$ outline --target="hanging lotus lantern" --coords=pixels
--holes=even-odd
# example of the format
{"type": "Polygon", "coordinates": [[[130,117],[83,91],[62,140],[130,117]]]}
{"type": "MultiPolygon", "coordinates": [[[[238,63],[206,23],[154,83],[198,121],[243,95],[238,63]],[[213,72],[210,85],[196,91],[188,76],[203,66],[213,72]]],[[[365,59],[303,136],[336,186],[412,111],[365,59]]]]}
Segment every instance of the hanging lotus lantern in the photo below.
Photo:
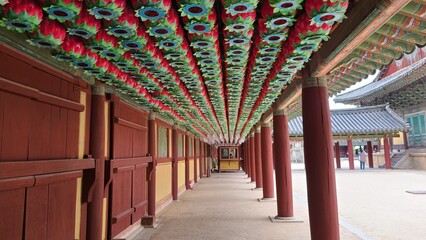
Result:
{"type": "Polygon", "coordinates": [[[109,35],[106,31],[102,30],[100,30],[95,36],[95,37],[88,40],[86,46],[90,49],[96,52],[100,52],[115,48],[118,48],[118,43],[115,37],[109,35]]]}
{"type": "Polygon", "coordinates": [[[320,26],[324,24],[331,25],[336,22],[339,22],[343,20],[345,16],[344,15],[348,6],[349,2],[348,0],[306,0],[305,3],[305,9],[308,16],[312,19],[311,23],[320,26]]]}
{"type": "Polygon", "coordinates": [[[143,29],[140,25],[136,31],[136,34],[130,38],[120,41],[121,44],[125,49],[130,50],[139,50],[145,47],[149,37],[146,33],[144,27],[143,29]]]}
{"type": "Polygon", "coordinates": [[[186,17],[182,17],[185,24],[185,28],[187,29],[190,34],[195,34],[199,35],[208,33],[209,32],[214,28],[216,20],[216,14],[214,10],[212,10],[211,13],[202,18],[190,19],[186,17]]]}
{"type": "Polygon", "coordinates": [[[88,39],[94,36],[99,30],[101,26],[101,24],[99,20],[98,20],[93,16],[88,13],[86,9],[82,9],[80,13],[77,18],[73,21],[67,21],[66,23],[68,30],[67,30],[70,35],[73,35],[81,37],[85,39],[88,39]]]}
{"type": "Polygon", "coordinates": [[[179,10],[181,14],[182,17],[186,17],[190,19],[198,19],[198,20],[208,15],[210,10],[212,9],[214,4],[214,0],[203,0],[205,1],[200,1],[196,3],[193,2],[195,1],[179,1],[181,6],[179,10]]]}
{"type": "Polygon", "coordinates": [[[152,22],[160,20],[166,17],[166,13],[168,12],[171,7],[171,0],[132,0],[132,4],[136,10],[136,16],[141,18],[143,22],[144,21],[148,21],[147,20],[152,22]]]}
{"type": "Polygon", "coordinates": [[[122,70],[127,68],[133,66],[139,65],[135,59],[133,59],[130,53],[126,52],[118,59],[113,62],[113,64],[117,66],[118,68],[122,70]]]}
{"type": "Polygon", "coordinates": [[[222,15],[222,20],[226,26],[225,29],[226,30],[230,32],[237,32],[239,33],[244,32],[248,32],[249,30],[253,30],[253,23],[256,19],[256,13],[254,12],[246,13],[233,16],[234,15],[226,14],[223,10],[222,15]]]}
{"type": "Polygon", "coordinates": [[[66,29],[59,23],[55,21],[51,20],[45,17],[42,22],[41,22],[37,31],[30,34],[30,38],[28,41],[32,44],[39,47],[48,48],[53,48],[58,46],[62,44],[66,36],[66,29]]]}
{"type": "Polygon", "coordinates": [[[297,9],[301,9],[301,5],[295,1],[281,1],[279,4],[283,6],[288,6],[288,8],[285,8],[285,11],[280,11],[276,8],[270,5],[270,2],[266,2],[263,6],[261,10],[262,16],[265,22],[266,27],[269,29],[280,29],[292,26],[294,21],[295,14],[297,9]]]}
{"type": "Polygon", "coordinates": [[[108,32],[108,34],[118,37],[127,38],[135,34],[139,24],[138,23],[139,19],[134,16],[134,12],[128,6],[123,12],[121,16],[117,19],[116,19],[106,22],[106,29],[108,32]]]}
{"type": "Polygon", "coordinates": [[[73,67],[86,70],[89,70],[94,68],[97,60],[99,57],[97,54],[87,49],[85,49],[85,53],[77,59],[72,63],[73,67]]]}
{"type": "Polygon", "coordinates": [[[179,18],[177,14],[173,11],[169,11],[168,14],[167,18],[164,19],[160,22],[150,25],[149,30],[149,34],[157,38],[166,38],[173,34],[174,34],[179,25],[179,18]]]}
{"type": "Polygon", "coordinates": [[[294,16],[295,13],[298,9],[302,9],[301,3],[302,5],[303,0],[269,0],[264,3],[262,7],[262,17],[267,20],[270,16],[274,15],[289,16],[289,17],[294,16]]]}
{"type": "Polygon", "coordinates": [[[54,20],[58,20],[59,22],[63,22],[72,20],[76,18],[76,17],[80,12],[82,8],[83,3],[81,1],[77,0],[39,0],[40,3],[49,16],[50,19],[54,20]]]}
{"type": "Polygon", "coordinates": [[[25,31],[29,31],[30,32],[36,30],[43,18],[43,13],[42,9],[38,6],[36,2],[32,0],[13,0],[3,6],[2,12],[3,17],[3,21],[7,29],[17,31],[21,33],[25,31]]]}
{"type": "Polygon", "coordinates": [[[332,25],[323,24],[320,26],[314,25],[316,24],[311,24],[309,17],[306,15],[301,15],[297,24],[298,25],[297,32],[300,38],[302,39],[301,43],[304,44],[314,44],[318,45],[321,41],[326,41],[328,40],[328,36],[331,30],[332,26],[332,25]]]}
{"type": "Polygon", "coordinates": [[[64,40],[63,42],[58,49],[58,50],[54,51],[52,56],[56,59],[62,61],[67,61],[71,62],[81,57],[85,52],[85,48],[82,42],[76,37],[71,36],[67,36],[64,40]]]}
{"type": "Polygon", "coordinates": [[[222,4],[227,14],[234,16],[238,14],[243,14],[247,13],[254,12],[257,6],[258,0],[222,0],[222,4]]]}
{"type": "Polygon", "coordinates": [[[85,4],[86,7],[91,15],[95,16],[96,19],[101,19],[110,20],[118,18],[122,13],[126,5],[126,0],[84,0],[85,4]]]}
{"type": "Polygon", "coordinates": [[[107,74],[111,64],[110,63],[110,62],[103,58],[100,57],[96,60],[95,65],[94,67],[93,65],[93,69],[87,70],[87,74],[88,72],[89,74],[99,76],[107,74]]]}
{"type": "Polygon", "coordinates": [[[275,44],[279,45],[286,39],[288,32],[288,28],[280,28],[279,30],[272,28],[268,28],[268,27],[263,19],[259,19],[258,22],[258,28],[259,34],[263,41],[267,43],[268,44],[275,44]]]}

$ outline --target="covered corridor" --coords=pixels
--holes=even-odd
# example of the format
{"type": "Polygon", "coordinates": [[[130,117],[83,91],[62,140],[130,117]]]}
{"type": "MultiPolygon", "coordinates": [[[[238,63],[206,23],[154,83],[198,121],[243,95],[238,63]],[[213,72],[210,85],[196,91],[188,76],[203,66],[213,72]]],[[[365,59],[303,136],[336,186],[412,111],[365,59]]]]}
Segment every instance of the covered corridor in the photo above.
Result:
{"type": "MultiPolygon", "coordinates": [[[[127,239],[138,230],[158,225],[157,215],[182,197],[182,203],[198,191],[205,192],[188,213],[209,218],[214,211],[219,222],[235,211],[230,218],[247,222],[245,229],[263,221],[256,234],[261,237],[266,229],[276,228],[295,239],[301,234],[314,240],[337,240],[346,236],[344,230],[340,231],[330,112],[328,102],[329,96],[341,91],[381,69],[417,47],[425,45],[425,2],[420,0],[296,0],[292,1],[270,0],[201,0],[0,0],[0,239],[59,240],[100,240],[127,239]],[[300,115],[303,119],[303,135],[306,172],[306,201],[302,205],[293,197],[290,149],[289,121],[300,115]],[[236,199],[212,205],[224,208],[220,211],[210,208],[208,185],[218,188],[218,197],[223,193],[235,194],[236,199]],[[295,217],[304,218],[303,231],[294,231],[299,225],[274,225],[265,218],[272,213],[277,221],[295,217]],[[210,177],[210,169],[217,158],[220,170],[244,170],[250,180],[230,174],[210,177]],[[272,212],[258,215],[259,206],[270,206],[272,212]],[[234,206],[251,205],[239,213],[234,206]],[[266,202],[255,202],[258,197],[266,202]],[[276,203],[267,202],[276,198],[276,203]]],[[[388,141],[384,141],[385,158],[389,160],[388,141]]],[[[176,218],[171,224],[182,224],[176,218]]],[[[197,233],[192,228],[186,234],[197,233]]]]}

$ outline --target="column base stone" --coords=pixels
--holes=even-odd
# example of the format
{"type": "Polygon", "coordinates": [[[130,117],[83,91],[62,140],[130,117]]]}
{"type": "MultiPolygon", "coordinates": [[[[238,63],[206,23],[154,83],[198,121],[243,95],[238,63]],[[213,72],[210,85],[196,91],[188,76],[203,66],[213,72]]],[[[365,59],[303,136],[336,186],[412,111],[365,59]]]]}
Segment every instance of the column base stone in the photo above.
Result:
{"type": "Polygon", "coordinates": [[[299,219],[295,217],[285,217],[273,216],[269,216],[269,217],[271,221],[271,222],[276,223],[302,223],[305,222],[301,219],[299,219]]]}
{"type": "Polygon", "coordinates": [[[158,225],[155,218],[152,216],[145,216],[147,217],[142,217],[141,221],[141,225],[145,228],[155,228],[153,229],[157,228],[158,225]]]}
{"type": "Polygon", "coordinates": [[[259,198],[258,201],[261,202],[276,202],[276,198],[259,198]]]}

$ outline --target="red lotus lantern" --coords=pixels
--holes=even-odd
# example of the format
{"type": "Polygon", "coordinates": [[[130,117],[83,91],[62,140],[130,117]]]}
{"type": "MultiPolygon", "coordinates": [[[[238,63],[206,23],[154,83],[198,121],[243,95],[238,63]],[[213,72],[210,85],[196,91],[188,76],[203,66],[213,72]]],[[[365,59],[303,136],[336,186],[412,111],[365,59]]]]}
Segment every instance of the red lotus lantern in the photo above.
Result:
{"type": "Polygon", "coordinates": [[[19,32],[30,31],[30,32],[36,30],[43,18],[43,13],[42,9],[38,6],[36,2],[32,0],[13,0],[3,6],[3,20],[6,28],[10,30],[14,30],[19,32]]]}
{"type": "Polygon", "coordinates": [[[143,21],[147,21],[154,22],[162,19],[166,17],[167,12],[170,10],[171,6],[171,0],[132,0],[132,4],[136,10],[136,16],[141,18],[142,20],[143,21]]]}
{"type": "Polygon", "coordinates": [[[68,34],[73,35],[81,37],[85,39],[88,39],[94,36],[99,30],[101,26],[101,22],[91,15],[84,9],[80,12],[80,13],[78,17],[73,21],[68,21],[66,22],[68,29],[68,34]]]}
{"type": "Polygon", "coordinates": [[[67,36],[64,40],[62,44],[61,43],[60,48],[58,51],[54,52],[53,57],[59,60],[64,61],[73,61],[81,57],[85,52],[85,48],[82,42],[76,37],[71,36],[67,36]]]}
{"type": "Polygon", "coordinates": [[[51,48],[56,47],[62,44],[66,36],[66,29],[59,23],[55,21],[51,20],[47,18],[44,18],[42,22],[40,24],[37,32],[35,32],[31,33],[29,42],[34,45],[39,46],[37,47],[51,48]]]}
{"type": "Polygon", "coordinates": [[[135,17],[134,12],[131,8],[126,8],[120,17],[116,20],[112,20],[107,22],[107,28],[108,33],[117,37],[127,38],[135,34],[139,24],[138,25],[139,21],[137,17],[135,17]]]}
{"type": "Polygon", "coordinates": [[[306,0],[305,3],[305,8],[307,15],[313,19],[311,23],[320,26],[324,24],[331,25],[336,22],[342,21],[344,17],[344,13],[345,13],[348,6],[349,2],[348,0],[306,0]]]}
{"type": "Polygon", "coordinates": [[[126,0],[85,0],[85,5],[89,11],[89,13],[96,17],[94,18],[101,19],[110,20],[118,18],[122,13],[126,5],[126,0]]]}
{"type": "Polygon", "coordinates": [[[50,19],[57,20],[61,22],[66,22],[64,21],[72,20],[76,18],[80,12],[82,8],[82,2],[78,0],[39,0],[40,3],[49,16],[50,19]]]}

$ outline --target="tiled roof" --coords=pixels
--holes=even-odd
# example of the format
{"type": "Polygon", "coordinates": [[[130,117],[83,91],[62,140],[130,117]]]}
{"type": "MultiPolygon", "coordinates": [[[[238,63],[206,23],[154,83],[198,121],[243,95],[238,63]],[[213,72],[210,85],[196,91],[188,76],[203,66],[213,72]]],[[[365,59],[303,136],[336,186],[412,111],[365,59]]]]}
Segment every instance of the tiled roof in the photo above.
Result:
{"type": "Polygon", "coordinates": [[[334,99],[335,102],[342,103],[349,103],[356,104],[360,101],[366,101],[370,98],[375,96],[387,94],[411,83],[423,77],[426,71],[426,58],[419,61],[408,67],[402,69],[389,76],[382,79],[382,80],[373,82],[362,87],[343,94],[338,95],[334,99]]]}
{"type": "MultiPolygon", "coordinates": [[[[405,121],[401,118],[387,105],[379,105],[377,106],[363,107],[351,109],[331,110],[331,118],[332,132],[333,136],[344,136],[351,135],[355,137],[357,136],[376,135],[395,133],[406,130],[405,121]]],[[[299,137],[303,136],[303,126],[302,115],[289,122],[289,131],[291,137],[299,137]]]]}

